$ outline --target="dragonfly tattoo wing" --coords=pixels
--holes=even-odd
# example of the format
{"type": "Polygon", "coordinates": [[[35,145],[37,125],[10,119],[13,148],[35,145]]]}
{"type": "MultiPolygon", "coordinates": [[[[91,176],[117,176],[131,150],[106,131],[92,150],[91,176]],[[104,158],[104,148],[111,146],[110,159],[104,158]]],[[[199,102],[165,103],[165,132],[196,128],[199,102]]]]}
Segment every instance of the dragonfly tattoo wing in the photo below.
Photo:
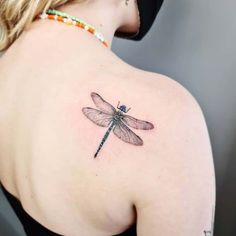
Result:
{"type": "Polygon", "coordinates": [[[144,130],[150,130],[154,128],[154,126],[152,123],[145,121],[136,119],[136,118],[123,114],[126,113],[131,109],[127,109],[125,105],[119,106],[119,102],[117,106],[117,110],[110,104],[103,99],[98,93],[92,92],[91,97],[94,103],[98,109],[95,109],[90,107],[86,107],[82,108],[82,111],[87,118],[97,125],[103,127],[108,127],[107,131],[103,137],[95,154],[94,157],[98,157],[97,156],[108,137],[112,130],[115,135],[120,139],[127,143],[139,146],[143,145],[143,140],[131,130],[128,126],[132,128],[144,130]]]}
{"type": "Polygon", "coordinates": [[[94,93],[91,93],[91,96],[93,101],[97,108],[98,108],[102,111],[108,114],[109,114],[113,115],[116,111],[116,109],[110,104],[104,100],[101,96],[96,93],[92,92],[94,93]]]}
{"type": "Polygon", "coordinates": [[[108,127],[112,120],[112,116],[96,109],[88,107],[86,107],[82,109],[82,110],[86,117],[96,124],[102,127],[108,127]]]}
{"type": "Polygon", "coordinates": [[[133,128],[138,129],[146,130],[153,129],[154,127],[152,123],[145,121],[139,120],[128,115],[124,115],[122,119],[123,122],[133,128]]]}
{"type": "Polygon", "coordinates": [[[116,126],[113,130],[114,134],[119,138],[124,141],[131,144],[139,146],[143,145],[143,140],[132,131],[124,124],[121,121],[120,123],[116,125],[116,126]]]}

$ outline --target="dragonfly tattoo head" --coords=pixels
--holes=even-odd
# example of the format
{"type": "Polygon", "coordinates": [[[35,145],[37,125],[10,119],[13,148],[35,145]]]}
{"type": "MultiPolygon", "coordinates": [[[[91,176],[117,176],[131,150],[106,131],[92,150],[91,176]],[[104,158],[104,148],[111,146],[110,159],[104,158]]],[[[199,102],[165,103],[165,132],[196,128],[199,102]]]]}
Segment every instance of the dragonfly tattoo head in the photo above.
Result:
{"type": "Polygon", "coordinates": [[[143,145],[143,140],[131,130],[128,126],[135,129],[149,130],[154,128],[153,124],[149,122],[137,119],[125,114],[132,108],[128,108],[124,105],[120,105],[118,101],[117,110],[110,104],[103,99],[98,93],[92,92],[91,97],[95,105],[98,109],[87,107],[82,108],[83,114],[90,120],[97,125],[103,127],[109,127],[105,134],[95,154],[94,153],[94,158],[96,158],[101,149],[108,137],[111,131],[120,139],[127,143],[133,144],[134,145],[139,146],[143,145]]]}

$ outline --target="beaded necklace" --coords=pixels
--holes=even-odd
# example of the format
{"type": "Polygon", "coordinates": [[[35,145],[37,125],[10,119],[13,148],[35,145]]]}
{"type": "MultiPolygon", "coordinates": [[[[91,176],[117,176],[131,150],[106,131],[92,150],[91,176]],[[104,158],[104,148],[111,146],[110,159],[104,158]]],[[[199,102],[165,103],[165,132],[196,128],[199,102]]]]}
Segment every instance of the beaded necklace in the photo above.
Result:
{"type": "Polygon", "coordinates": [[[108,44],[103,35],[93,26],[89,24],[83,20],[79,18],[72,16],[71,16],[66,13],[53,9],[49,9],[38,16],[40,17],[38,18],[45,19],[49,19],[54,20],[65,23],[68,25],[73,25],[81,28],[84,29],[89,32],[95,36],[107,47],[108,47],[108,44]]]}

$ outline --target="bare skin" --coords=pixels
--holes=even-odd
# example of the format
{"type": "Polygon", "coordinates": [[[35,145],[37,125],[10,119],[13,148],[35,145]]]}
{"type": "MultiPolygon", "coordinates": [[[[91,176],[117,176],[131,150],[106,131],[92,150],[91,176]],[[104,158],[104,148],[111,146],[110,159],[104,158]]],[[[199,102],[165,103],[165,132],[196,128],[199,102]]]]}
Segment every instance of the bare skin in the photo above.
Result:
{"type": "Polygon", "coordinates": [[[138,236],[157,235],[204,236],[204,230],[210,231],[212,216],[212,207],[215,203],[215,184],[212,154],[206,125],[199,105],[186,89],[166,76],[141,70],[128,65],[102,44],[93,36],[83,30],[79,31],[58,22],[40,20],[33,23],[30,29],[21,36],[8,50],[0,60],[0,180],[7,190],[20,200],[25,210],[36,220],[49,229],[61,235],[74,236],[110,236],[123,232],[137,221],[138,236]],[[90,96],[90,92],[97,92],[115,107],[118,101],[132,108],[129,115],[152,122],[156,128],[149,131],[138,130],[136,133],[142,137],[145,145],[138,147],[122,142],[112,132],[95,160],[93,156],[106,130],[94,124],[85,117],[81,111],[84,106],[94,106],[90,96]]]}

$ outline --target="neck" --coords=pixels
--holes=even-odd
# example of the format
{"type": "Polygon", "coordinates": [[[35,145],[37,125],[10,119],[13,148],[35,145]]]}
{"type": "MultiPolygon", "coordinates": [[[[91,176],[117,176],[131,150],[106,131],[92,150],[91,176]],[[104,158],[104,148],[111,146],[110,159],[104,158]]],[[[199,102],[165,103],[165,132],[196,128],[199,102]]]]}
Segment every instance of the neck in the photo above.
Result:
{"type": "MultiPolygon", "coordinates": [[[[87,1],[79,3],[66,4],[56,9],[63,12],[64,12],[72,16],[78,17],[96,28],[104,37],[108,44],[108,48],[112,48],[111,47],[115,32],[118,28],[122,29],[123,26],[125,26],[127,16],[126,15],[128,10],[125,11],[124,8],[127,8],[123,2],[117,1],[118,3],[115,4],[114,1],[87,1]]],[[[100,42],[95,36],[87,32],[83,32],[86,30],[79,30],[81,31],[76,31],[77,37],[73,34],[73,41],[81,42],[86,41],[84,45],[86,45],[89,39],[89,45],[94,43],[96,44],[100,42]]],[[[129,31],[131,28],[132,33],[132,29],[130,26],[129,31]]],[[[133,30],[135,33],[135,28],[133,30]]]]}
{"type": "Polygon", "coordinates": [[[81,69],[85,65],[89,64],[94,66],[96,63],[100,66],[101,62],[103,64],[116,65],[119,58],[110,50],[115,31],[119,28],[124,31],[122,27],[129,32],[133,32],[137,31],[138,17],[137,5],[134,4],[135,1],[130,1],[133,5],[125,5],[124,1],[112,0],[100,0],[93,1],[87,0],[81,3],[67,4],[55,9],[64,12],[72,16],[80,18],[96,28],[104,37],[108,44],[108,48],[92,34],[83,29],[73,26],[69,26],[63,23],[54,20],[44,19],[35,20],[31,25],[30,29],[24,32],[26,44],[34,50],[38,50],[39,54],[47,55],[47,59],[52,55],[57,58],[65,58],[68,63],[72,63],[71,67],[75,66],[78,67],[77,59],[81,58],[80,63],[81,69]],[[38,44],[38,48],[34,46],[38,44]]]}

